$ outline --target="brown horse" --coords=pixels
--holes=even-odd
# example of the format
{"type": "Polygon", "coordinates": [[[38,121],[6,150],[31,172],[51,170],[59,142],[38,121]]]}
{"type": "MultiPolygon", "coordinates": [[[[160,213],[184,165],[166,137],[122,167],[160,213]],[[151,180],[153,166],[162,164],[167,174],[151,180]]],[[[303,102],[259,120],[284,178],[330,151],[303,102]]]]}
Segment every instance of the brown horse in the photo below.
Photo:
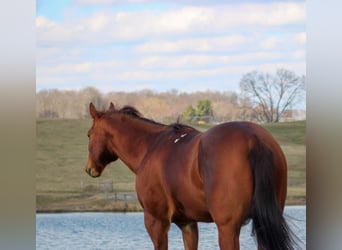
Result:
{"type": "Polygon", "coordinates": [[[291,234],[283,216],[283,212],[287,190],[287,164],[281,148],[272,136],[260,126],[249,122],[233,122],[220,124],[203,133],[191,127],[180,124],[164,125],[145,118],[133,107],[127,106],[117,110],[112,103],[108,111],[97,111],[91,102],[89,109],[94,122],[88,133],[89,139],[89,156],[84,170],[92,177],[99,177],[106,166],[119,158],[136,174],[136,189],[139,200],[144,210],[144,222],[155,249],[168,249],[168,231],[171,221],[181,228],[185,249],[198,249],[198,229],[197,222],[215,222],[218,229],[219,243],[220,249],[239,249],[239,236],[241,227],[247,220],[252,219],[259,249],[293,249],[291,234]]]}

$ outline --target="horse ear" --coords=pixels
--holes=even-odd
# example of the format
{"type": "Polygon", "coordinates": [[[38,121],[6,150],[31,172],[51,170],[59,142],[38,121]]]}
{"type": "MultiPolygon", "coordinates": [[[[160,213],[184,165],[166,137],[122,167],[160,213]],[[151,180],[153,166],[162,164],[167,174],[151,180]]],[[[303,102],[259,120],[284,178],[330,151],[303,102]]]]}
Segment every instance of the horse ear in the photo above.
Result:
{"type": "Polygon", "coordinates": [[[111,102],[110,101],[109,110],[115,110],[115,107],[113,103],[111,102]]]}
{"type": "Polygon", "coordinates": [[[98,113],[95,107],[92,102],[91,102],[89,106],[89,109],[91,117],[94,119],[98,118],[98,113]]]}

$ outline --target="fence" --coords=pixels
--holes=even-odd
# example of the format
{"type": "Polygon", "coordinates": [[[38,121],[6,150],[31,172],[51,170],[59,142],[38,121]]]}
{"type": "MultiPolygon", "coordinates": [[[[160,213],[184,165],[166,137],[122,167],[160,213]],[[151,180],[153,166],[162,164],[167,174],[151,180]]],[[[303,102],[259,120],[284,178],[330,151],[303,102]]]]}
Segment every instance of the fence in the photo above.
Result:
{"type": "Polygon", "coordinates": [[[102,193],[104,197],[104,199],[118,201],[126,201],[124,202],[137,200],[137,194],[134,192],[119,192],[114,189],[113,180],[105,180],[101,182],[96,184],[92,183],[88,183],[83,181],[80,182],[80,188],[82,192],[95,193],[102,193]]]}

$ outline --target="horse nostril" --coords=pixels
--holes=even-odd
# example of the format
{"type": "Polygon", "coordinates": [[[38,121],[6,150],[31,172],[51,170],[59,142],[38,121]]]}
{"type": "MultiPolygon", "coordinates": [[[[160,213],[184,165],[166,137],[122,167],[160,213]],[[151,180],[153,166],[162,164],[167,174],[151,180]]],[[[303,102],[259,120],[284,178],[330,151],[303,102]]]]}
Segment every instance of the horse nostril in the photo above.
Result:
{"type": "Polygon", "coordinates": [[[86,172],[89,173],[87,174],[91,176],[91,168],[87,168],[89,169],[86,169],[86,172]]]}

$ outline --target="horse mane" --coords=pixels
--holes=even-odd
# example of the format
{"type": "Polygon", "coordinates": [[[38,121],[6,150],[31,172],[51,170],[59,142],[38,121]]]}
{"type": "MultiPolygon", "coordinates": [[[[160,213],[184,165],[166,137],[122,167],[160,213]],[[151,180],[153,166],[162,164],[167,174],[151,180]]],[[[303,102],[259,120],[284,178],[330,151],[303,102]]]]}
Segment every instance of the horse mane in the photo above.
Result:
{"type": "Polygon", "coordinates": [[[142,114],[135,108],[131,106],[125,105],[127,106],[125,106],[119,110],[119,113],[121,113],[129,115],[133,117],[140,118],[144,118],[142,114]]]}
{"type": "Polygon", "coordinates": [[[171,127],[172,129],[175,133],[179,133],[185,130],[189,131],[192,130],[190,131],[195,131],[199,132],[198,130],[193,127],[190,126],[185,124],[179,123],[178,121],[175,123],[173,123],[169,125],[170,129],[171,127]]]}
{"type": "Polygon", "coordinates": [[[182,131],[183,128],[188,128],[195,129],[191,127],[183,124],[179,122],[179,116],[176,122],[169,125],[166,125],[147,118],[142,115],[135,107],[128,105],[126,105],[124,106],[118,110],[110,110],[107,112],[114,113],[119,113],[127,115],[133,118],[137,118],[137,119],[145,121],[152,124],[166,126],[170,127],[176,133],[182,131]]]}
{"type": "Polygon", "coordinates": [[[145,117],[135,108],[129,105],[125,105],[125,106],[119,109],[120,110],[113,110],[108,112],[113,113],[118,113],[127,115],[133,118],[139,119],[152,124],[165,126],[166,125],[155,121],[151,119],[149,119],[145,117]]]}
{"type": "Polygon", "coordinates": [[[182,130],[182,128],[183,128],[186,126],[178,122],[180,121],[177,121],[176,123],[170,124],[170,127],[175,131],[173,132],[178,132],[182,130]]]}

